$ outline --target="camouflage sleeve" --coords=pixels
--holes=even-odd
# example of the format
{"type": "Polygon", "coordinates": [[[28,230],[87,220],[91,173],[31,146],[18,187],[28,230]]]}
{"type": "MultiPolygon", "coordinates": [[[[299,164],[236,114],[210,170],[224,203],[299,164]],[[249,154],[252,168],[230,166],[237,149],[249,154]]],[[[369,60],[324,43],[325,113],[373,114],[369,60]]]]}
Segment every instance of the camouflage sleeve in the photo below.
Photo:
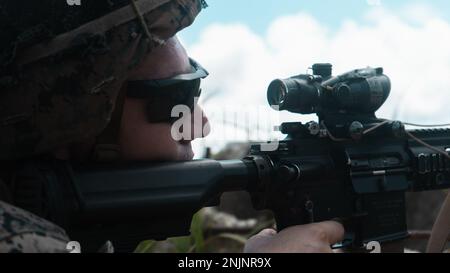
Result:
{"type": "Polygon", "coordinates": [[[0,253],[10,252],[21,253],[67,253],[66,246],[69,239],[64,230],[57,226],[33,214],[0,201],[0,253]]]}

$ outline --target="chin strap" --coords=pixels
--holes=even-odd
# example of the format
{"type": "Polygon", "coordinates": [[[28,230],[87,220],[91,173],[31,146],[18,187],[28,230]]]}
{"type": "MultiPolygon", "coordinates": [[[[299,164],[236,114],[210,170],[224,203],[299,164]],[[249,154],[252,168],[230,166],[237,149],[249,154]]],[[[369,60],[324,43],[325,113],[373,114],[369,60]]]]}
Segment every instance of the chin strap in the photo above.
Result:
{"type": "Polygon", "coordinates": [[[116,100],[116,105],[111,117],[111,120],[108,125],[102,133],[97,137],[92,154],[91,159],[96,162],[108,162],[120,160],[121,156],[121,151],[120,147],[119,142],[121,123],[125,98],[126,91],[122,88],[120,91],[116,100]]]}
{"type": "Polygon", "coordinates": [[[9,188],[0,178],[0,201],[3,201],[8,203],[12,202],[12,196],[9,188]]]}
{"type": "Polygon", "coordinates": [[[438,216],[434,224],[432,231],[431,236],[428,243],[426,252],[430,253],[442,253],[447,243],[447,239],[450,234],[450,191],[442,206],[438,216]]]}

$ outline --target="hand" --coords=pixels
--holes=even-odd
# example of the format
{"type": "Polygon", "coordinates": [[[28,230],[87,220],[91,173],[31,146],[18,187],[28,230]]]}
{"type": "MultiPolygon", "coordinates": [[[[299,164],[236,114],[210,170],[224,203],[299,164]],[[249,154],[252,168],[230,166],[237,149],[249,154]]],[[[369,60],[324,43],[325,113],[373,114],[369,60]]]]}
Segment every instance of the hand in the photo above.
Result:
{"type": "Polygon", "coordinates": [[[305,225],[294,226],[286,229],[278,233],[272,229],[266,229],[262,231],[248,240],[245,246],[244,252],[249,253],[334,253],[330,246],[342,241],[344,237],[344,228],[340,223],[333,221],[328,221],[326,222],[316,223],[305,225]]]}

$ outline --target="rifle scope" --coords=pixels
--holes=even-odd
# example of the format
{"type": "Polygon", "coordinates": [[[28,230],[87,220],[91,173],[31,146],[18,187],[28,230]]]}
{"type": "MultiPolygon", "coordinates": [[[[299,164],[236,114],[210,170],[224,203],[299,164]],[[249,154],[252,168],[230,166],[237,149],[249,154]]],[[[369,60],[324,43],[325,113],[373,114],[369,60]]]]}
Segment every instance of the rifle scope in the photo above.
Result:
{"type": "Polygon", "coordinates": [[[357,69],[332,78],[332,64],[316,64],[312,67],[313,71],[313,75],[299,75],[286,79],[278,79],[273,81],[269,86],[267,96],[270,105],[280,111],[285,110],[295,113],[306,114],[328,112],[362,114],[368,114],[373,113],[381,107],[388,97],[391,89],[390,79],[383,73],[383,68],[373,68],[357,69]]]}

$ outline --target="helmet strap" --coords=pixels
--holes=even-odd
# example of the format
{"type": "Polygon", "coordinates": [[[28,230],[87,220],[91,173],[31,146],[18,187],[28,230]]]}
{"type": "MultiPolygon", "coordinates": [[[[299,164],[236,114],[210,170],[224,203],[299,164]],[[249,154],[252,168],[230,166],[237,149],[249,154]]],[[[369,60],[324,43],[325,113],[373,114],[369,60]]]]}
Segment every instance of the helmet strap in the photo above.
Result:
{"type": "Polygon", "coordinates": [[[97,137],[95,145],[92,153],[91,160],[98,162],[106,162],[117,161],[121,159],[121,151],[120,147],[119,142],[121,123],[125,98],[126,91],[122,88],[119,93],[116,102],[115,108],[112,114],[110,122],[100,135],[97,137]]]}

